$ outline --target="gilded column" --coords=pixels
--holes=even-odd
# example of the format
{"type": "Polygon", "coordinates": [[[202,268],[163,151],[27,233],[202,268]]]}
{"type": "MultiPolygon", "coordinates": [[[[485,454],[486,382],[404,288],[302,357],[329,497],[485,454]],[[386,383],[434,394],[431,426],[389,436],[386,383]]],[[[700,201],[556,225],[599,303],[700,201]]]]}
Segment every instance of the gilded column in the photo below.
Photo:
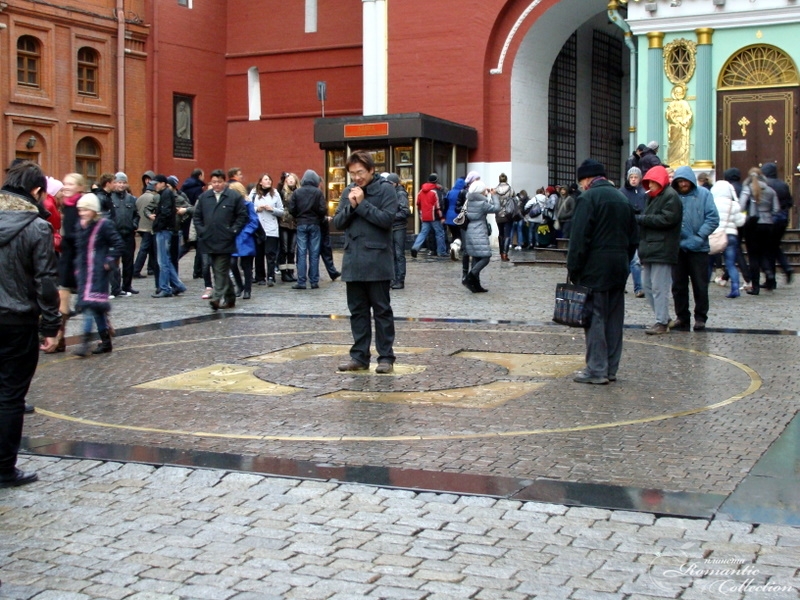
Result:
{"type": "Polygon", "coordinates": [[[647,141],[641,140],[640,143],[646,143],[652,139],[660,144],[664,144],[663,89],[663,48],[664,32],[650,32],[646,34],[648,40],[647,99],[647,141]]]}
{"type": "Polygon", "coordinates": [[[697,42],[695,90],[696,94],[695,123],[695,161],[693,167],[699,169],[710,170],[714,168],[713,144],[715,127],[712,106],[714,84],[712,70],[712,42],[713,28],[701,28],[695,30],[697,42]]]}

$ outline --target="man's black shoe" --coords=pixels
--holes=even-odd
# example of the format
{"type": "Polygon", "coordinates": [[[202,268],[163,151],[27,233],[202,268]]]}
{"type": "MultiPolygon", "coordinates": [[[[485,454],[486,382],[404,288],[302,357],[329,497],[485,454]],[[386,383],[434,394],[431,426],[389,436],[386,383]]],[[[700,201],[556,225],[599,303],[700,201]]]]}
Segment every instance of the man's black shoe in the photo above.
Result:
{"type": "Polygon", "coordinates": [[[412,248],[410,251],[411,256],[412,258],[416,258],[418,253],[418,251],[412,248]]]}
{"type": "Polygon", "coordinates": [[[130,288],[124,291],[134,295],[139,294],[139,291],[132,288],[130,288]]]}
{"type": "Polygon", "coordinates": [[[251,299],[251,293],[249,290],[245,290],[243,293],[242,298],[245,299],[251,299]]]}
{"type": "Polygon", "coordinates": [[[12,474],[4,476],[0,476],[0,488],[16,487],[37,481],[39,476],[33,472],[27,472],[27,473],[15,468],[12,474]]]}
{"type": "Polygon", "coordinates": [[[369,365],[365,365],[356,361],[351,359],[349,362],[341,364],[337,367],[338,371],[344,372],[355,371],[364,371],[369,369],[369,365]]]}
{"type": "Polygon", "coordinates": [[[331,281],[334,281],[341,276],[341,272],[338,272],[338,271],[330,275],[331,281]]]}
{"type": "Polygon", "coordinates": [[[690,322],[685,322],[680,319],[676,319],[669,322],[668,327],[670,330],[681,331],[690,331],[690,322]]]}
{"type": "Polygon", "coordinates": [[[392,283],[391,288],[392,289],[404,289],[404,283],[399,281],[397,282],[392,283]]]}
{"type": "Polygon", "coordinates": [[[158,291],[160,292],[151,295],[151,298],[169,298],[173,297],[173,294],[169,294],[162,291],[158,291]]]}
{"type": "Polygon", "coordinates": [[[35,412],[35,406],[31,404],[27,403],[25,403],[24,415],[25,414],[30,414],[35,412]]]}

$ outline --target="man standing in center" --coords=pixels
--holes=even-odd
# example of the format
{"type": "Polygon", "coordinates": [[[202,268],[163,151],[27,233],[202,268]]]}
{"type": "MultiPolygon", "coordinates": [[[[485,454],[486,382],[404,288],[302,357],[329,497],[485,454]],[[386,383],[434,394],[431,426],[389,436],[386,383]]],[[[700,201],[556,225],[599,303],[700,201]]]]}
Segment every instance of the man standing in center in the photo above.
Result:
{"type": "Polygon", "coordinates": [[[211,172],[210,189],[200,195],[195,206],[194,222],[198,240],[198,250],[209,255],[211,262],[214,281],[214,290],[209,303],[212,310],[216,311],[220,308],[233,308],[235,304],[235,295],[229,274],[232,254],[236,252],[236,237],[248,221],[249,217],[242,195],[227,186],[224,171],[218,169],[211,172]]]}
{"type": "Polygon", "coordinates": [[[586,369],[573,378],[576,383],[604,384],[615,381],[622,353],[624,313],[624,291],[629,272],[629,264],[636,250],[637,238],[634,209],[627,199],[606,177],[604,165],[588,158],[577,168],[577,179],[583,191],[575,208],[567,258],[568,278],[574,283],[588,287],[591,291],[588,306],[591,310],[590,324],[585,330],[586,356],[586,369]]]}
{"type": "Polygon", "coordinates": [[[394,272],[392,227],[396,216],[398,199],[392,183],[375,176],[375,165],[371,155],[366,151],[360,150],[349,155],[346,166],[353,183],[345,188],[333,220],[334,226],[345,234],[342,279],[347,284],[347,299],[354,342],[350,350],[350,361],[338,366],[339,371],[359,371],[368,369],[370,362],[371,329],[370,310],[375,322],[376,347],[378,354],[377,373],[392,373],[395,359],[393,348],[395,333],[392,309],[390,303],[390,285],[394,272]]]}

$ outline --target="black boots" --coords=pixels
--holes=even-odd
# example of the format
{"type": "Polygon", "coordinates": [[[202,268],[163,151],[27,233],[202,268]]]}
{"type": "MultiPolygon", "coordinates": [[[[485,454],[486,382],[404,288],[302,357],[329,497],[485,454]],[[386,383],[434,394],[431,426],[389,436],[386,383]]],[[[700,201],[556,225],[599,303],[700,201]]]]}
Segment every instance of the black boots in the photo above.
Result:
{"type": "Polygon", "coordinates": [[[293,282],[297,281],[294,275],[294,269],[282,269],[281,272],[281,281],[286,283],[293,282]]]}
{"type": "Polygon", "coordinates": [[[112,352],[112,348],[111,337],[108,330],[99,333],[101,341],[98,345],[92,352],[92,354],[99,354],[108,353],[112,352]]]}
{"type": "Polygon", "coordinates": [[[479,277],[469,272],[466,277],[464,281],[464,285],[473,293],[481,293],[489,291],[482,287],[480,281],[479,277]]]}
{"type": "Polygon", "coordinates": [[[74,353],[76,356],[84,358],[92,354],[100,354],[112,352],[112,346],[111,337],[109,331],[106,330],[99,333],[100,337],[100,343],[93,349],[91,351],[89,346],[91,338],[91,334],[83,334],[81,340],[80,344],[74,353]]]}

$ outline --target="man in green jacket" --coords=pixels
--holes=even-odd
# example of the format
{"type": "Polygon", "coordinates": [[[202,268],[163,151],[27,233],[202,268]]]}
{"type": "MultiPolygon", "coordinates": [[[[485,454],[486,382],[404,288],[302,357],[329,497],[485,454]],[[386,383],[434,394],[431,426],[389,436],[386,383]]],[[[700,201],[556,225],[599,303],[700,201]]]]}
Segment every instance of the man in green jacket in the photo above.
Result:
{"type": "Polygon", "coordinates": [[[646,298],[656,316],[656,323],[646,330],[646,334],[653,335],[665,334],[669,332],[669,308],[672,285],[672,270],[678,259],[682,219],[682,203],[677,193],[670,185],[668,173],[663,166],[658,165],[650,169],[642,181],[648,196],[644,212],[635,216],[639,229],[639,258],[642,265],[642,283],[646,298]]]}
{"type": "Polygon", "coordinates": [[[627,199],[606,177],[604,165],[588,158],[577,168],[577,179],[583,191],[577,200],[573,217],[567,262],[570,281],[588,287],[591,291],[588,303],[591,314],[590,325],[585,329],[586,353],[586,368],[574,378],[575,383],[606,384],[616,379],[622,352],[624,312],[624,291],[629,272],[629,264],[636,250],[637,238],[634,209],[627,199]]]}

